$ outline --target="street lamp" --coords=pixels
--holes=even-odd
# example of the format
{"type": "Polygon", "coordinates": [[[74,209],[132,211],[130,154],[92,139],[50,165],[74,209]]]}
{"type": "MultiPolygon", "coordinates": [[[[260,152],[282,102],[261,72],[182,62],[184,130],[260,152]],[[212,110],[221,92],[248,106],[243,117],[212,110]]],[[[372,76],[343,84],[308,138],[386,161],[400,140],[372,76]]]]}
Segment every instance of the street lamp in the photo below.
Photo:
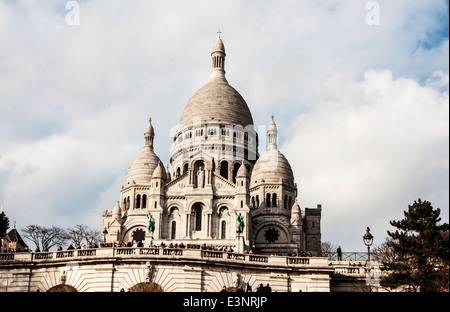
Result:
{"type": "Polygon", "coordinates": [[[370,255],[370,246],[372,245],[373,241],[373,237],[371,233],[370,234],[370,229],[371,228],[367,227],[366,232],[363,237],[364,244],[367,246],[368,250],[368,271],[369,281],[368,279],[369,287],[369,292],[371,292],[371,274],[370,255]]]}

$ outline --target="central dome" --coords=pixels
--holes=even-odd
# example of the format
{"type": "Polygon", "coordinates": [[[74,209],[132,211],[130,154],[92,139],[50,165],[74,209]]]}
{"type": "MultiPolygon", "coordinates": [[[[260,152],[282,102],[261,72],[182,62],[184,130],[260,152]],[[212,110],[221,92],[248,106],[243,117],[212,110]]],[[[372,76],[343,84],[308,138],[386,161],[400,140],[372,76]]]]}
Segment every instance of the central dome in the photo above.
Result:
{"type": "Polygon", "coordinates": [[[192,96],[185,107],[180,120],[180,125],[187,127],[197,124],[212,124],[239,125],[245,127],[248,125],[253,125],[253,121],[250,110],[242,96],[231,86],[230,86],[225,78],[225,47],[219,35],[214,43],[211,54],[212,66],[210,80],[192,96]]]}
{"type": "Polygon", "coordinates": [[[210,123],[232,125],[241,125],[244,127],[248,125],[253,125],[253,121],[251,113],[245,101],[239,93],[234,88],[230,86],[226,80],[218,79],[213,79],[197,91],[190,99],[185,107],[180,120],[181,125],[189,127],[196,123],[206,124],[210,123]]]}

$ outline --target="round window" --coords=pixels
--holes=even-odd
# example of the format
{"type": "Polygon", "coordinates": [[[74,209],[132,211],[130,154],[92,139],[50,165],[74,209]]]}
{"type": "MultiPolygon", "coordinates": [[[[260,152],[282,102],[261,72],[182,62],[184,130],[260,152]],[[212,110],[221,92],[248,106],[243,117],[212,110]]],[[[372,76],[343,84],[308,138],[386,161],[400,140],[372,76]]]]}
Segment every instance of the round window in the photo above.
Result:
{"type": "Polygon", "coordinates": [[[269,242],[272,243],[278,240],[279,236],[279,233],[277,229],[273,228],[269,228],[265,231],[264,235],[265,239],[269,242]]]}

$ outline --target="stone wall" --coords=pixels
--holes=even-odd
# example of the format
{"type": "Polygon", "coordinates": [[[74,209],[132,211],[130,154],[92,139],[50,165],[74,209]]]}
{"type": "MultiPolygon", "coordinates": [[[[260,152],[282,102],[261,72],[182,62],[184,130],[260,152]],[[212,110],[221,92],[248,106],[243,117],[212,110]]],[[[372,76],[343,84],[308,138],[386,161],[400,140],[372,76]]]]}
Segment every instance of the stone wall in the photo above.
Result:
{"type": "Polygon", "coordinates": [[[318,257],[302,258],[252,255],[192,249],[144,248],[100,248],[89,250],[76,250],[71,253],[63,252],[35,253],[15,253],[13,257],[3,254],[0,258],[0,292],[23,292],[48,291],[60,285],[68,285],[81,292],[106,292],[127,290],[140,283],[150,282],[159,285],[165,292],[219,292],[223,286],[230,288],[249,283],[255,291],[259,284],[269,284],[273,291],[282,292],[315,291],[330,292],[330,280],[334,270],[327,265],[327,259],[318,257]]]}

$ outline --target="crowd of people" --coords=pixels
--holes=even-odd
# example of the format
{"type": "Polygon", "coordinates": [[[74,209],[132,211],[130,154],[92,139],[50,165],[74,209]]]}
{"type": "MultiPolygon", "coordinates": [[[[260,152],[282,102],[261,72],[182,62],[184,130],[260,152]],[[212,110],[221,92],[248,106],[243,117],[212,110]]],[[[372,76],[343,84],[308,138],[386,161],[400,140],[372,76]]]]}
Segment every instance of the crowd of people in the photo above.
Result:
{"type": "MultiPolygon", "coordinates": [[[[176,248],[200,249],[206,251],[215,251],[222,252],[235,253],[234,246],[230,245],[220,245],[208,244],[204,243],[200,245],[201,244],[188,244],[186,245],[182,242],[178,243],[174,243],[170,242],[167,245],[165,242],[161,242],[158,246],[153,244],[151,247],[170,248],[178,249],[176,248]]],[[[66,249],[61,246],[57,246],[57,251],[83,249],[100,248],[95,242],[87,244],[77,245],[70,243],[66,249]]],[[[301,250],[297,252],[293,250],[289,250],[287,254],[285,253],[273,253],[269,256],[279,256],[300,257],[313,257],[312,253],[301,250]]],[[[134,242],[130,241],[126,243],[122,242],[116,242],[110,246],[100,245],[100,247],[145,247],[142,241],[134,242]]],[[[31,252],[32,250],[27,247],[20,250],[16,250],[9,248],[2,248],[0,252],[12,253],[21,251],[22,252],[31,252]]],[[[244,253],[247,254],[255,254],[253,250],[245,250],[244,253]]],[[[40,248],[38,247],[33,251],[37,252],[41,252],[40,248]]],[[[44,248],[43,252],[49,252],[49,248],[44,248]]]]}
{"type": "MultiPolygon", "coordinates": [[[[243,285],[245,286],[230,287],[228,288],[225,286],[224,285],[221,291],[222,292],[253,292],[252,287],[248,282],[243,285]]],[[[255,291],[256,292],[271,292],[272,290],[268,282],[265,287],[261,282],[257,287],[255,291]]]]}

